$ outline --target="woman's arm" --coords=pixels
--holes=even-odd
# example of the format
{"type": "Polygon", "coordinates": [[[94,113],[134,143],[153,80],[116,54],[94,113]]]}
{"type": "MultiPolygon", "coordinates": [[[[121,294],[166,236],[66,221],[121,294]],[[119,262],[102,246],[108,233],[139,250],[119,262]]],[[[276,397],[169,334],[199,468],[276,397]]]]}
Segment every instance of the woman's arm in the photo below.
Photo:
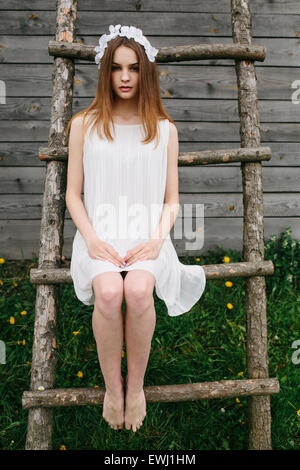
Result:
{"type": "Polygon", "coordinates": [[[169,134],[167,164],[166,189],[165,191],[164,204],[160,221],[155,232],[151,239],[152,240],[156,240],[161,247],[165,239],[170,232],[174,224],[180,208],[179,199],[178,167],[178,162],[179,148],[177,127],[173,123],[169,122],[170,129],[169,134]]]}
{"type": "Polygon", "coordinates": [[[83,181],[83,150],[82,143],[83,121],[83,116],[81,115],[73,119],[70,129],[68,152],[67,186],[66,193],[66,205],[74,223],[87,244],[97,236],[89,219],[84,205],[81,196],[83,181]]]}

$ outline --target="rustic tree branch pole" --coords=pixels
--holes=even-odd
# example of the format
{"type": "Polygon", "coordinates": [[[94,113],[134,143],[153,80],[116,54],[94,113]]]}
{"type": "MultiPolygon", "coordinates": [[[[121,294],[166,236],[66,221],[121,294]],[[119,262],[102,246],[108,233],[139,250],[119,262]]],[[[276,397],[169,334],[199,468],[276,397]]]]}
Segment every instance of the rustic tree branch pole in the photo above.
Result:
{"type": "MultiPolygon", "coordinates": [[[[244,161],[253,161],[270,160],[272,156],[270,147],[260,147],[256,148],[241,148],[210,150],[187,152],[179,152],[178,165],[181,166],[186,166],[212,164],[220,164],[244,161]]],[[[53,147],[54,148],[41,147],[39,150],[39,159],[42,161],[58,160],[65,161],[68,159],[68,147],[63,147],[59,148],[53,147]]]]}
{"type": "MultiPolygon", "coordinates": [[[[266,311],[266,289],[264,276],[254,276],[246,280],[246,292],[245,307],[247,319],[247,372],[249,378],[268,378],[267,324],[266,311]]],[[[260,261],[264,259],[264,225],[262,177],[262,166],[260,161],[256,163],[241,163],[243,190],[244,223],[243,230],[243,260],[248,261],[260,261]]],[[[253,62],[235,60],[235,64],[238,86],[238,101],[240,121],[240,135],[242,147],[260,147],[260,135],[256,76],[255,67],[253,62]]],[[[270,396],[249,397],[249,449],[271,449],[271,427],[270,396]]],[[[252,40],[251,19],[249,0],[231,0],[233,41],[239,43],[251,45],[252,40]]]]}
{"type": "MultiPolygon", "coordinates": [[[[207,279],[225,279],[239,277],[248,277],[256,274],[263,275],[272,275],[274,272],[274,266],[272,260],[263,260],[265,261],[249,262],[227,263],[212,265],[202,265],[207,279]]],[[[68,268],[44,269],[35,268],[30,270],[30,282],[33,284],[57,284],[68,283],[72,284],[73,282],[68,268]]]]}
{"type": "MultiPolygon", "coordinates": [[[[37,286],[35,313],[34,338],[32,356],[31,382],[30,387],[34,392],[41,386],[48,388],[53,387],[55,380],[55,368],[57,360],[56,347],[56,315],[58,307],[59,291],[59,285],[43,284],[37,286]]],[[[46,174],[40,235],[39,268],[55,268],[60,266],[63,243],[63,232],[65,208],[66,173],[67,167],[66,162],[56,161],[48,161],[46,165],[46,174]]],[[[49,147],[67,145],[65,130],[68,122],[72,116],[74,65],[70,58],[54,58],[53,81],[53,89],[51,109],[51,117],[49,137],[49,147]]],[[[53,408],[35,408],[29,410],[26,450],[50,450],[52,446],[52,430],[53,408]]],[[[57,41],[73,41],[75,37],[75,25],[77,13],[77,0],[57,0],[56,37],[57,41]]]]}
{"type": "MultiPolygon", "coordinates": [[[[277,378],[269,378],[267,379],[224,380],[213,382],[194,383],[175,385],[153,386],[148,386],[144,387],[145,395],[147,402],[169,402],[190,401],[202,399],[210,399],[241,396],[275,394],[279,392],[279,383],[277,378]]],[[[30,391],[24,392],[22,399],[22,404],[24,409],[40,406],[46,407],[63,406],[71,406],[98,405],[103,403],[105,392],[104,388],[64,388],[60,389],[51,389],[43,391],[30,391]]]]}
{"type": "MultiPolygon", "coordinates": [[[[199,44],[179,46],[158,47],[159,51],[155,59],[157,63],[172,62],[176,62],[188,60],[225,59],[238,59],[264,61],[266,50],[264,46],[251,45],[229,44],[226,43],[222,44],[199,44]]],[[[94,62],[96,52],[93,50],[96,45],[86,45],[79,42],[75,42],[71,44],[67,42],[49,40],[48,49],[49,55],[58,56],[90,61],[94,62]]]]}

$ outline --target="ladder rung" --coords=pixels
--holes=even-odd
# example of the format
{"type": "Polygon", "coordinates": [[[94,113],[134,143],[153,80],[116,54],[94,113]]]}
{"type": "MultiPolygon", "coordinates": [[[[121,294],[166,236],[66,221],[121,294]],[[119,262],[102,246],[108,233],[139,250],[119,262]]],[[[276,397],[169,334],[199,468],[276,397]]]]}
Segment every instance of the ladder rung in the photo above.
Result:
{"type": "MultiPolygon", "coordinates": [[[[271,147],[238,147],[240,148],[210,150],[187,152],[183,152],[179,153],[178,166],[184,166],[206,164],[224,164],[234,162],[256,162],[264,160],[270,160],[272,156],[271,147]]],[[[39,149],[39,158],[42,161],[57,160],[68,160],[68,147],[55,148],[41,147],[39,149]]]]}
{"type": "MultiPolygon", "coordinates": [[[[262,379],[224,380],[214,382],[192,383],[180,385],[148,386],[144,386],[145,397],[148,402],[173,402],[190,401],[202,399],[225,398],[241,396],[260,395],[266,395],[279,393],[280,389],[278,378],[264,378],[262,379]]],[[[36,407],[73,406],[92,405],[97,405],[103,403],[104,396],[105,392],[105,388],[62,388],[60,389],[49,389],[42,391],[24,391],[22,397],[22,407],[25,409],[36,407]]]]}
{"type": "MultiPolygon", "coordinates": [[[[262,260],[264,261],[252,262],[248,262],[228,263],[213,265],[202,265],[207,279],[221,279],[239,277],[261,276],[274,274],[274,266],[272,260],[262,260]]],[[[67,268],[32,268],[30,271],[30,280],[32,284],[53,284],[72,283],[73,281],[70,274],[70,270],[67,268]]]]}
{"type": "MultiPolygon", "coordinates": [[[[159,51],[155,59],[157,63],[176,62],[190,60],[223,59],[232,59],[254,61],[254,60],[264,62],[266,55],[266,48],[262,46],[250,44],[224,43],[217,43],[215,44],[197,44],[176,46],[158,47],[159,51]]],[[[71,42],[50,40],[48,46],[48,51],[50,56],[56,56],[74,59],[78,59],[90,61],[94,61],[96,53],[94,50],[95,45],[86,45],[79,42],[71,42]]]]}
{"type": "Polygon", "coordinates": [[[235,162],[256,162],[264,160],[270,160],[272,156],[271,147],[241,147],[239,148],[210,150],[179,153],[178,166],[200,165],[211,164],[223,164],[235,162]]]}

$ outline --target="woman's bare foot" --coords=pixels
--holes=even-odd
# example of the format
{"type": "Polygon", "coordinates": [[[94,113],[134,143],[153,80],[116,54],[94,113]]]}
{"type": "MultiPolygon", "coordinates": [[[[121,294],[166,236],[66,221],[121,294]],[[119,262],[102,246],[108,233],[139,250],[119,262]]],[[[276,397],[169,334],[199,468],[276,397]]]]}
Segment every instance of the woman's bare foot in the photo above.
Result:
{"type": "MultiPolygon", "coordinates": [[[[146,401],[144,391],[142,390],[138,392],[130,392],[126,387],[126,398],[125,421],[125,426],[127,430],[133,429],[131,430],[135,433],[141,426],[144,419],[146,415],[146,401]]],[[[127,378],[126,381],[127,384],[127,378]]]]}
{"type": "Polygon", "coordinates": [[[102,416],[108,423],[112,429],[118,430],[123,428],[124,422],[124,392],[123,388],[124,380],[122,377],[122,386],[120,390],[113,394],[106,391],[103,402],[103,412],[102,416]]]}

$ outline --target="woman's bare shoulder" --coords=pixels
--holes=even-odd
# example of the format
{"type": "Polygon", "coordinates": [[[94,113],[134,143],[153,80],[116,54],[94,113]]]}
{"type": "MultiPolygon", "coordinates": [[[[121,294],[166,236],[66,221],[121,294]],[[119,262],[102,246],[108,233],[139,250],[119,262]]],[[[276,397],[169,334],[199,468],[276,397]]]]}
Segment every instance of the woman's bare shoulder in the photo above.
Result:
{"type": "Polygon", "coordinates": [[[178,141],[178,131],[176,125],[170,121],[169,122],[169,143],[178,141]]]}
{"type": "Polygon", "coordinates": [[[175,132],[177,131],[177,126],[173,122],[169,121],[170,131],[172,128],[173,132],[175,132]]]}
{"type": "Polygon", "coordinates": [[[77,130],[82,129],[83,126],[84,116],[83,114],[78,114],[74,116],[72,122],[72,127],[76,129],[77,130]]]}

